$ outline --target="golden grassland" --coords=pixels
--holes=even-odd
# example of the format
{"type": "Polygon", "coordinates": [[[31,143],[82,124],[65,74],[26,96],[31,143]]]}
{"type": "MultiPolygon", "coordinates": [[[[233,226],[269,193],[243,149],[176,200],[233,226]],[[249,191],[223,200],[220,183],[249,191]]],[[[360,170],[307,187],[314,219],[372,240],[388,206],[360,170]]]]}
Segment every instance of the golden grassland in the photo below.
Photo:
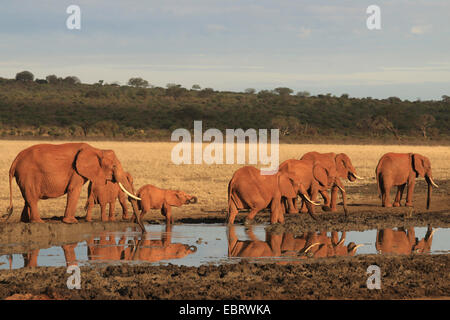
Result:
{"type": "MultiPolygon", "coordinates": [[[[199,211],[214,211],[226,208],[227,198],[227,185],[234,171],[245,164],[215,164],[211,165],[203,164],[187,164],[177,165],[171,162],[171,152],[176,143],[162,142],[103,142],[89,142],[92,146],[102,149],[111,149],[115,151],[125,170],[132,174],[136,190],[146,184],[152,184],[162,188],[182,190],[198,197],[199,203],[194,206],[183,207],[176,210],[199,211]]],[[[345,153],[350,157],[358,175],[366,178],[353,184],[375,183],[375,168],[380,157],[386,152],[411,152],[420,153],[430,158],[435,181],[450,179],[450,146],[407,146],[385,145],[335,145],[313,144],[280,144],[279,149],[279,163],[287,159],[298,158],[308,151],[345,153]]],[[[0,142],[0,215],[5,212],[9,202],[9,195],[8,174],[10,166],[16,155],[22,150],[36,144],[49,142],[29,141],[9,141],[5,140],[0,142]]],[[[67,197],[61,197],[57,199],[43,200],[39,202],[41,217],[63,216],[67,197]]],[[[19,216],[23,206],[23,200],[14,179],[13,186],[14,217],[19,216]]],[[[84,188],[78,204],[77,216],[84,216],[83,207],[86,200],[87,183],[84,188]]],[[[208,147],[209,143],[203,143],[203,147],[208,147]]],[[[117,202],[116,209],[117,213],[120,207],[117,202]]],[[[97,211],[97,208],[94,212],[94,218],[97,211]]],[[[351,183],[344,181],[347,185],[351,183]]]]}

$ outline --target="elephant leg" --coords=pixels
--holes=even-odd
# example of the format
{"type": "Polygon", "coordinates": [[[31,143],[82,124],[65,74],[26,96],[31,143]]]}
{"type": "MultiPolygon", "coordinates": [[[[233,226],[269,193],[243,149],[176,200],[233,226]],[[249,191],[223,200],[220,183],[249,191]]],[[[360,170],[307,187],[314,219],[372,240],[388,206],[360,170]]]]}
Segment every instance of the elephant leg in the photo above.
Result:
{"type": "Polygon", "coordinates": [[[117,201],[113,201],[109,203],[109,221],[115,221],[115,202],[117,201]]]}
{"type": "Polygon", "coordinates": [[[100,202],[101,212],[101,221],[104,222],[108,221],[108,218],[106,210],[107,204],[102,202],[101,204],[100,202]]]}
{"type": "Polygon", "coordinates": [[[308,211],[308,207],[304,200],[302,198],[301,202],[301,206],[300,211],[302,213],[307,213],[308,211]]]}
{"type": "Polygon", "coordinates": [[[289,214],[293,214],[298,213],[298,210],[296,204],[296,198],[286,198],[287,205],[289,214]]]}
{"type": "Polygon", "coordinates": [[[390,195],[391,185],[384,181],[383,182],[382,202],[382,206],[385,207],[392,207],[392,205],[390,202],[390,195]]]}
{"type": "Polygon", "coordinates": [[[126,197],[125,196],[123,197],[119,197],[119,202],[121,206],[122,210],[122,219],[124,220],[128,220],[131,218],[128,215],[128,209],[126,197]]]}
{"type": "Polygon", "coordinates": [[[92,211],[94,204],[94,199],[90,197],[89,197],[87,201],[86,210],[86,215],[85,219],[87,222],[91,222],[92,220],[92,211]]]}
{"type": "Polygon", "coordinates": [[[76,223],[78,222],[75,216],[77,204],[81,193],[82,187],[84,183],[84,178],[76,175],[75,174],[73,179],[70,183],[67,193],[67,203],[63,220],[61,220],[65,223],[76,223]]]}
{"type": "Polygon", "coordinates": [[[35,201],[31,201],[28,203],[29,209],[30,222],[35,223],[44,223],[44,222],[40,217],[38,210],[38,207],[37,200],[33,200],[35,201]]]}
{"type": "Polygon", "coordinates": [[[407,193],[406,202],[405,206],[412,207],[413,207],[413,198],[415,183],[415,179],[411,179],[413,180],[408,181],[407,185],[408,185],[407,193]]]}
{"type": "Polygon", "coordinates": [[[336,193],[333,187],[332,189],[331,195],[331,199],[326,190],[320,190],[319,192],[323,198],[324,200],[324,205],[322,206],[322,210],[327,211],[333,211],[333,212],[337,210],[336,207],[337,187],[336,189],[336,193]]]}
{"type": "Polygon", "coordinates": [[[285,220],[284,219],[284,212],[282,209],[281,201],[274,199],[273,198],[271,205],[271,212],[270,216],[271,224],[278,223],[283,224],[285,220]]]}
{"type": "Polygon", "coordinates": [[[166,217],[166,224],[171,224],[173,223],[173,219],[171,211],[171,206],[164,203],[162,208],[161,209],[161,214],[166,217]]]}
{"type": "Polygon", "coordinates": [[[228,208],[227,216],[226,220],[227,224],[233,224],[236,216],[237,216],[238,212],[238,208],[237,207],[233,201],[232,200],[228,208]]]}
{"type": "Polygon", "coordinates": [[[402,184],[404,185],[399,185],[398,188],[395,199],[393,205],[393,207],[400,207],[401,205],[401,201],[404,189],[406,185],[407,184],[402,184]]]}
{"type": "Polygon", "coordinates": [[[30,222],[30,209],[27,203],[25,202],[21,215],[20,221],[25,223],[30,222]]]}

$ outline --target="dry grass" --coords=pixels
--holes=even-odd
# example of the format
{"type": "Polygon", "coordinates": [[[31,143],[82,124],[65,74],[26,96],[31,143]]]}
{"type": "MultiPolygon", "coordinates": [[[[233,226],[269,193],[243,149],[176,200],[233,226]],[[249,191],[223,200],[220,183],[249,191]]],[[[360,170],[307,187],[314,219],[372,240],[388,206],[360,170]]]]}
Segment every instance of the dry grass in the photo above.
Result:
{"type": "MultiPolygon", "coordinates": [[[[124,168],[133,175],[136,189],[146,184],[152,184],[163,188],[184,190],[189,193],[197,195],[199,199],[199,204],[195,206],[183,207],[177,210],[191,211],[203,209],[207,211],[214,210],[219,210],[226,207],[227,189],[228,182],[234,171],[243,165],[239,164],[229,165],[192,165],[176,165],[171,162],[171,152],[176,143],[116,142],[88,142],[99,149],[114,149],[124,168]]],[[[359,175],[367,179],[357,183],[374,183],[375,179],[374,171],[380,157],[387,152],[416,152],[428,156],[432,163],[434,180],[450,179],[450,146],[384,146],[369,145],[365,146],[357,145],[316,145],[282,144],[280,148],[280,163],[286,159],[297,158],[309,151],[328,152],[344,152],[349,155],[359,175]]],[[[20,151],[32,145],[41,143],[37,141],[0,141],[0,205],[0,213],[5,212],[9,202],[8,171],[13,160],[20,151]]],[[[62,216],[64,212],[66,197],[57,198],[39,202],[41,217],[62,216]]],[[[14,181],[13,185],[15,216],[19,215],[23,205],[23,201],[18,187],[14,181]]],[[[86,199],[87,183],[78,204],[77,216],[84,216],[82,208],[86,199]]]]}

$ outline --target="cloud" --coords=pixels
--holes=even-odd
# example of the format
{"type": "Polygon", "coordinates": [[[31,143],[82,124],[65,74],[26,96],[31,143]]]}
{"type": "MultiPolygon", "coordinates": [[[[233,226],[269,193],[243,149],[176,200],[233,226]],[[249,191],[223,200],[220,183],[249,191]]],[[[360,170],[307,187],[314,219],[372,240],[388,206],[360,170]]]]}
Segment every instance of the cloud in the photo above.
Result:
{"type": "Polygon", "coordinates": [[[419,25],[411,27],[410,32],[413,34],[418,35],[422,35],[426,33],[429,33],[432,29],[432,25],[419,25]]]}
{"type": "Polygon", "coordinates": [[[227,26],[226,28],[224,25],[216,24],[208,24],[206,27],[207,30],[211,32],[222,32],[227,30],[227,26]]]}

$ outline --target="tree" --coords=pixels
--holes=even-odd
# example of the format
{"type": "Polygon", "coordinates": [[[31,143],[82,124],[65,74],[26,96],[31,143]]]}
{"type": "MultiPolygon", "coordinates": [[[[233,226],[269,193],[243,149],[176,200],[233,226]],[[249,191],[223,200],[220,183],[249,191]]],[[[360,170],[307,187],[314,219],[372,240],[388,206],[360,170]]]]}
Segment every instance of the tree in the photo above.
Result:
{"type": "Polygon", "coordinates": [[[136,78],[130,78],[128,82],[128,85],[138,88],[145,88],[149,87],[149,82],[139,77],[134,77],[136,78]]]}
{"type": "Polygon", "coordinates": [[[200,90],[201,88],[201,86],[197,84],[193,84],[195,85],[192,85],[192,90],[200,90]]]}
{"type": "Polygon", "coordinates": [[[63,83],[70,85],[80,84],[81,82],[79,78],[75,76],[67,76],[67,77],[63,79],[63,83]]]}
{"type": "Polygon", "coordinates": [[[170,83],[165,86],[167,87],[166,94],[167,96],[171,96],[175,98],[177,98],[184,94],[184,92],[187,90],[184,88],[179,84],[176,84],[170,83]]]}
{"type": "Polygon", "coordinates": [[[293,90],[289,88],[285,87],[279,87],[274,89],[274,92],[278,93],[278,95],[283,96],[287,96],[292,94],[293,92],[293,90]]]}
{"type": "Polygon", "coordinates": [[[253,88],[247,88],[246,90],[245,88],[245,93],[248,94],[255,94],[256,90],[253,88]]]}
{"type": "Polygon", "coordinates": [[[27,71],[24,71],[17,73],[15,78],[17,82],[18,81],[24,81],[22,82],[32,81],[34,80],[34,76],[31,72],[27,71]]]}
{"type": "Polygon", "coordinates": [[[57,84],[58,82],[58,77],[55,75],[48,75],[46,78],[47,82],[50,84],[57,84]]]}
{"type": "Polygon", "coordinates": [[[279,129],[282,136],[298,133],[302,126],[298,119],[294,117],[290,116],[288,117],[278,116],[274,118],[273,118],[271,122],[272,127],[279,129]]]}
{"type": "Polygon", "coordinates": [[[446,102],[450,102],[450,96],[444,95],[442,95],[442,101],[446,102]]]}
{"type": "Polygon", "coordinates": [[[310,95],[311,94],[307,91],[298,91],[296,94],[296,96],[301,97],[309,97],[310,95]]]}
{"type": "Polygon", "coordinates": [[[399,140],[401,140],[401,138],[398,134],[398,130],[394,127],[393,123],[386,118],[382,116],[378,116],[370,122],[370,127],[372,130],[381,132],[383,131],[387,131],[391,133],[399,140]]]}
{"type": "Polygon", "coordinates": [[[421,131],[424,138],[426,139],[428,138],[427,133],[427,132],[431,126],[435,123],[436,119],[431,115],[427,114],[421,114],[416,121],[416,125],[420,130],[421,131]]]}

